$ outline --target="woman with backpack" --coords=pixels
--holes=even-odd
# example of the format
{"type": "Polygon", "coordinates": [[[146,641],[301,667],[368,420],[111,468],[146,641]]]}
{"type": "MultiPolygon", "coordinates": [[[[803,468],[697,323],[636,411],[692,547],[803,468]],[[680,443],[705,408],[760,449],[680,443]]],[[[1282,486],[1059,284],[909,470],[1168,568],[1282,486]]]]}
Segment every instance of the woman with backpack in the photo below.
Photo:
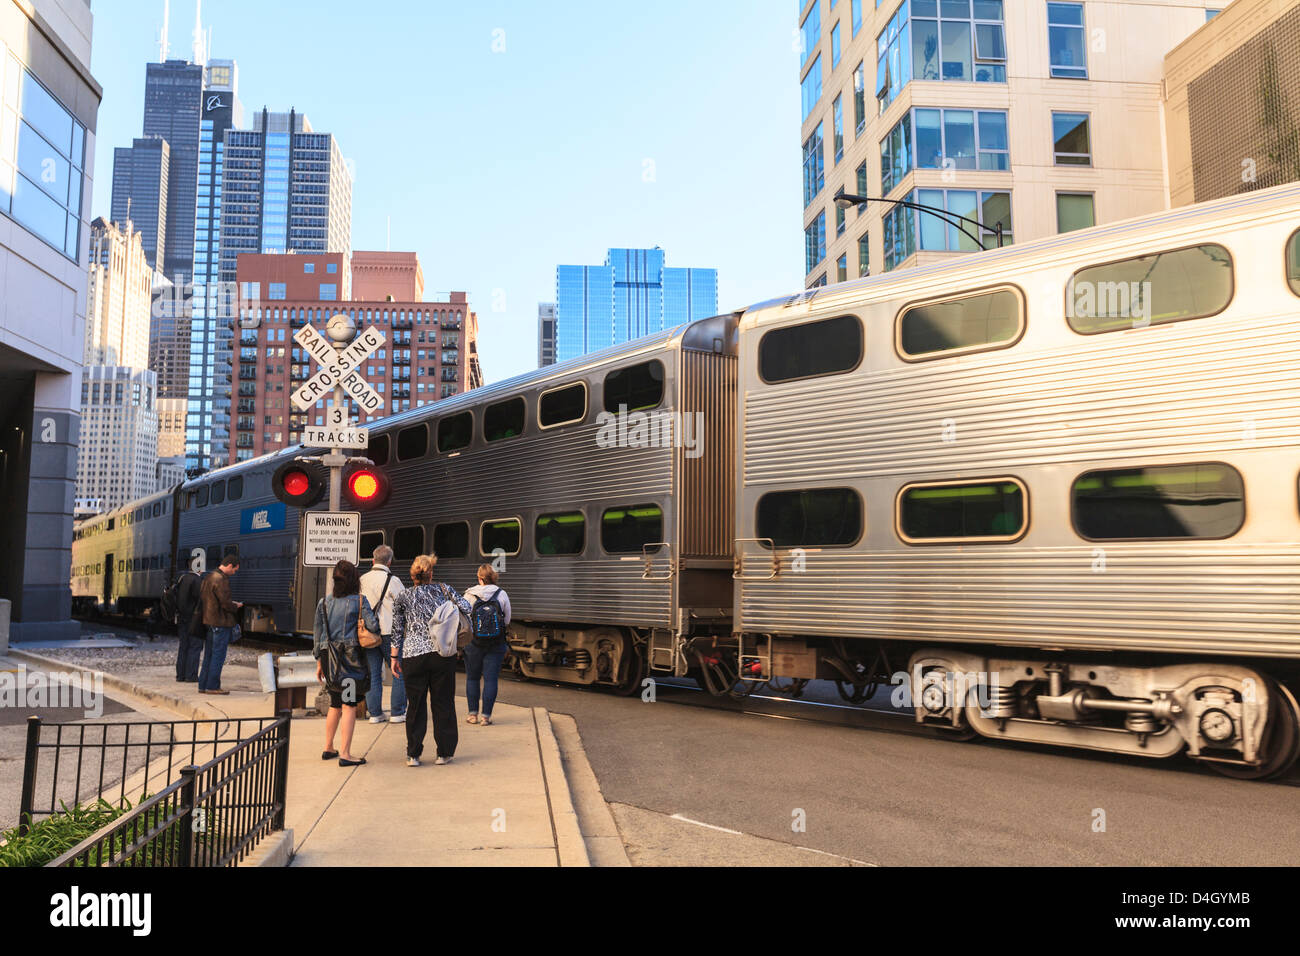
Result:
{"type": "Polygon", "coordinates": [[[435,764],[448,764],[454,755],[458,740],[454,704],[457,640],[460,613],[469,614],[470,606],[466,599],[445,583],[433,583],[433,570],[437,560],[432,554],[415,557],[411,567],[412,585],[393,600],[391,665],[394,675],[404,678],[407,697],[407,766],[419,767],[426,729],[426,696],[430,705],[437,756],[435,764]]]}
{"type": "Polygon", "coordinates": [[[470,616],[474,638],[464,649],[466,668],[466,693],[469,712],[467,722],[471,724],[491,725],[491,715],[497,694],[499,674],[508,648],[505,630],[511,619],[511,609],[508,595],[498,584],[498,574],[490,564],[481,564],[477,572],[478,584],[465,592],[465,597],[473,601],[470,616]],[[480,678],[482,682],[482,707],[480,712],[480,678]]]}
{"type": "Polygon", "coordinates": [[[366,758],[354,759],[350,751],[356,720],[356,706],[369,689],[370,674],[362,653],[360,638],[380,634],[380,623],[365,597],[360,594],[360,576],[355,564],[341,559],[332,570],[333,593],[321,599],[316,608],[314,635],[314,652],[317,662],[317,679],[324,683],[330,699],[326,722],[326,747],[322,754],[324,761],[337,757],[340,767],[363,766],[366,758]],[[334,750],[334,740],[341,723],[342,750],[334,750]]]}

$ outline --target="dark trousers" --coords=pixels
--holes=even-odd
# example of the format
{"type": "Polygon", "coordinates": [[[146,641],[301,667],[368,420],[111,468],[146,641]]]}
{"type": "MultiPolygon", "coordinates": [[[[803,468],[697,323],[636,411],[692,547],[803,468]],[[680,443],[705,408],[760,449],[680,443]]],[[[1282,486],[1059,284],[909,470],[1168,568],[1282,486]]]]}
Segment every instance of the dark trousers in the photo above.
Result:
{"type": "Polygon", "coordinates": [[[199,673],[201,653],[203,649],[204,641],[203,635],[193,635],[190,631],[190,620],[192,616],[182,614],[177,626],[179,641],[176,669],[177,681],[197,682],[199,673]]]}
{"type": "Polygon", "coordinates": [[[401,663],[407,696],[407,716],[406,727],[408,756],[419,758],[423,751],[426,728],[426,699],[431,707],[434,738],[438,757],[453,757],[458,741],[458,730],[454,702],[456,671],[456,658],[430,653],[414,657],[403,659],[401,663]]]}

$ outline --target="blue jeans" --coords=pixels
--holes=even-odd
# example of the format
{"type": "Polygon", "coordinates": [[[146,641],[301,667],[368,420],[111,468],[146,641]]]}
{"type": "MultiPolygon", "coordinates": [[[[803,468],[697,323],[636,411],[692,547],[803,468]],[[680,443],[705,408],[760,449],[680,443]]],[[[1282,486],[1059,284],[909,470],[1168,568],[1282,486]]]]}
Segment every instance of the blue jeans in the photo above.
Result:
{"type": "Polygon", "coordinates": [[[499,675],[507,648],[503,640],[496,649],[482,649],[472,642],[465,646],[464,653],[466,668],[466,694],[469,713],[473,714],[480,711],[480,678],[482,682],[482,713],[490,716],[497,696],[499,675]]]}
{"type": "MultiPolygon", "coordinates": [[[[363,649],[370,672],[370,689],[366,695],[366,704],[368,712],[373,716],[382,713],[383,668],[387,661],[391,669],[391,635],[383,635],[380,647],[363,649]]],[[[407,707],[405,684],[401,676],[394,674],[392,680],[392,688],[390,706],[391,716],[401,716],[405,714],[407,707]]]]}
{"type": "Polygon", "coordinates": [[[234,630],[232,627],[207,627],[203,648],[202,662],[199,673],[198,682],[198,690],[221,690],[221,674],[226,659],[228,646],[234,630]]]}

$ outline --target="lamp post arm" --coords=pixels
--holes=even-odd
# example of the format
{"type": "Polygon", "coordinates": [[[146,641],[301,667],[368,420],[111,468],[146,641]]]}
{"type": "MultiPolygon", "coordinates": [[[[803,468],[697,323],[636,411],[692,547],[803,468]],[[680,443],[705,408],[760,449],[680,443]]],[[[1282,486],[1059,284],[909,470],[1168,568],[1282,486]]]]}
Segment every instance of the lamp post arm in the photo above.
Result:
{"type": "MultiPolygon", "coordinates": [[[[856,204],[863,204],[869,202],[882,202],[920,210],[932,215],[964,233],[967,237],[972,239],[981,251],[985,248],[982,240],[958,223],[953,221],[953,218],[973,225],[982,230],[989,228],[982,223],[947,210],[903,200],[895,200],[876,197],[866,197],[841,193],[839,197],[856,204]]],[[[999,243],[1001,247],[1001,232],[997,230],[999,243]]]]}

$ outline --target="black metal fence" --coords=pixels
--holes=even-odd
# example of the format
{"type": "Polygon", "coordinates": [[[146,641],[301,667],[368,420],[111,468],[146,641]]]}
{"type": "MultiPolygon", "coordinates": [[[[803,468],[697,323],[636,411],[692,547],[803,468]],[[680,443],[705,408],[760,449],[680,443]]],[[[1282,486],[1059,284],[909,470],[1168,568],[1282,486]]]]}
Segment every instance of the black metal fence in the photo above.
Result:
{"type": "Polygon", "coordinates": [[[148,723],[43,725],[38,717],[29,720],[19,827],[24,833],[38,817],[60,813],[60,789],[81,799],[83,775],[88,774],[96,796],[122,807],[132,795],[139,794],[139,804],[48,865],[52,866],[231,866],[242,860],[265,835],[284,826],[290,731],[289,713],[283,710],[278,717],[148,723]],[[41,773],[42,757],[53,763],[50,773],[41,773]],[[213,756],[201,765],[195,765],[210,747],[213,756]],[[129,767],[142,759],[144,764],[133,773],[129,767]],[[164,785],[151,795],[154,782],[164,785]],[[120,771],[121,781],[109,781],[120,771]]]}

